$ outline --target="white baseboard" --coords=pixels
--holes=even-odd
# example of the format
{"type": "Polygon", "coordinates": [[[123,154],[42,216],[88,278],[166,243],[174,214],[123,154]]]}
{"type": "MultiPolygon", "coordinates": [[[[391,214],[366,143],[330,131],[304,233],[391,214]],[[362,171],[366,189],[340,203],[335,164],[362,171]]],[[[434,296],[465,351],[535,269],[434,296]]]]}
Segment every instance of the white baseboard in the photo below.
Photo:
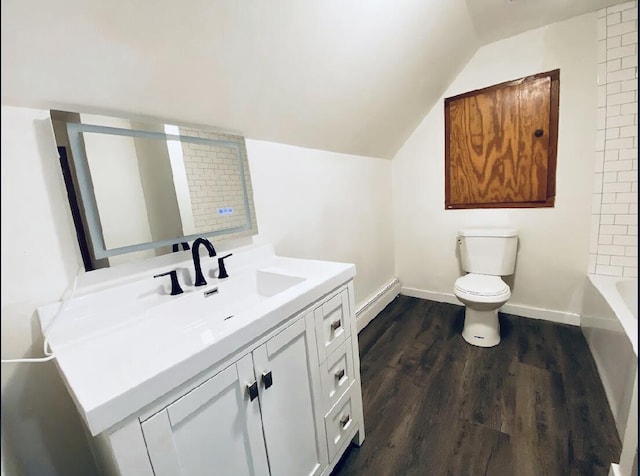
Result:
{"type": "Polygon", "coordinates": [[[545,309],[535,307],[512,304],[506,303],[501,309],[502,312],[519,316],[550,321],[553,322],[576,326],[580,326],[580,315],[576,313],[572,313],[545,309]]]}
{"type": "Polygon", "coordinates": [[[454,294],[443,293],[424,290],[415,288],[405,287],[403,286],[400,292],[402,295],[424,299],[433,301],[459,305],[462,306],[462,303],[456,298],[454,294]]]}
{"type": "Polygon", "coordinates": [[[399,279],[394,278],[385,285],[373,296],[357,308],[356,313],[356,325],[358,334],[367,325],[391,302],[400,294],[401,285],[399,279]]]}
{"type": "MultiPolygon", "coordinates": [[[[507,303],[499,310],[502,312],[519,316],[578,326],[580,325],[580,315],[576,313],[571,313],[551,310],[528,306],[507,303]]],[[[407,287],[402,287],[400,293],[403,295],[463,306],[453,293],[443,293],[430,291],[407,287]]]]}

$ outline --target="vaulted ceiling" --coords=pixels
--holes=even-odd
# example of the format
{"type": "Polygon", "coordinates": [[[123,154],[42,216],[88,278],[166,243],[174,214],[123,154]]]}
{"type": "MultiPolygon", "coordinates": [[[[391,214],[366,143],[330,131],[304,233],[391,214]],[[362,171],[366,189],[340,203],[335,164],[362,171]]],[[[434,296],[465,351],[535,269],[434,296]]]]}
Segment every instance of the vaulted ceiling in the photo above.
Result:
{"type": "Polygon", "coordinates": [[[239,132],[250,138],[376,157],[391,158],[480,45],[540,26],[621,2],[614,0],[243,0],[108,0],[2,0],[1,87],[2,103],[47,108],[73,108],[83,111],[126,113],[215,126],[239,132]]]}

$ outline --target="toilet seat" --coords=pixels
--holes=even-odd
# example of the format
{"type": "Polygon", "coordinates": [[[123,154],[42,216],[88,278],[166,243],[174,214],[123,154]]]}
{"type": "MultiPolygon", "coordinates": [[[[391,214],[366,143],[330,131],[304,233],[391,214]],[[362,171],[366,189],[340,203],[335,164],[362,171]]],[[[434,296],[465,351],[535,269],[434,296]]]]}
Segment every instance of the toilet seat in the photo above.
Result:
{"type": "Polygon", "coordinates": [[[470,301],[481,302],[497,302],[509,300],[510,295],[510,287],[498,276],[471,273],[457,279],[454,286],[454,291],[457,296],[470,301]]]}

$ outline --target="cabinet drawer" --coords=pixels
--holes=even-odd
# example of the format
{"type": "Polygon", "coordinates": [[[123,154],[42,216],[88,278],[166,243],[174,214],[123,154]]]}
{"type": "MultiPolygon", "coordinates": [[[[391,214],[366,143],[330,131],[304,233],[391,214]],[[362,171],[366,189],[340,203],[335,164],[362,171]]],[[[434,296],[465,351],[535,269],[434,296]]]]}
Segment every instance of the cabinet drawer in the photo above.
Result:
{"type": "Polygon", "coordinates": [[[327,435],[328,450],[330,463],[334,458],[347,440],[351,438],[353,434],[353,430],[356,425],[353,419],[355,417],[352,407],[352,403],[351,392],[347,392],[334,407],[325,418],[325,424],[327,435]]]}
{"type": "Polygon", "coordinates": [[[349,337],[320,365],[321,371],[322,388],[323,396],[322,401],[325,403],[324,412],[329,411],[347,390],[355,378],[353,360],[351,337],[349,337]]]}
{"type": "Polygon", "coordinates": [[[346,289],[341,292],[327,301],[319,307],[315,309],[314,315],[315,319],[319,361],[322,362],[344,342],[349,333],[350,326],[349,317],[349,305],[348,292],[346,289]]]}

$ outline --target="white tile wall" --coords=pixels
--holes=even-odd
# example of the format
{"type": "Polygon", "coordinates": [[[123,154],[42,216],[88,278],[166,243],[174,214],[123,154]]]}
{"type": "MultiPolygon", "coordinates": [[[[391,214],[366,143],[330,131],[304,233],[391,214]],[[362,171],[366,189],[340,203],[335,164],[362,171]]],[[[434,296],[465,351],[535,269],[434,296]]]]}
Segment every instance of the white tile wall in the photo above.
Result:
{"type": "Polygon", "coordinates": [[[595,176],[592,205],[591,235],[589,251],[588,272],[603,275],[638,277],[638,115],[637,111],[638,81],[638,59],[637,0],[599,10],[598,17],[597,123],[595,176]]]}
{"type": "MultiPolygon", "coordinates": [[[[218,147],[194,143],[182,142],[182,149],[193,212],[194,225],[196,233],[213,231],[225,228],[241,227],[246,224],[246,212],[243,189],[240,178],[240,166],[237,155],[239,152],[245,172],[249,168],[246,154],[243,150],[226,147],[222,144],[218,147]],[[218,208],[233,207],[233,213],[228,215],[219,215],[218,208]]],[[[244,142],[243,138],[239,136],[233,136],[221,133],[198,131],[182,126],[181,132],[186,135],[198,136],[221,141],[230,140],[235,143],[244,142]]]]}

